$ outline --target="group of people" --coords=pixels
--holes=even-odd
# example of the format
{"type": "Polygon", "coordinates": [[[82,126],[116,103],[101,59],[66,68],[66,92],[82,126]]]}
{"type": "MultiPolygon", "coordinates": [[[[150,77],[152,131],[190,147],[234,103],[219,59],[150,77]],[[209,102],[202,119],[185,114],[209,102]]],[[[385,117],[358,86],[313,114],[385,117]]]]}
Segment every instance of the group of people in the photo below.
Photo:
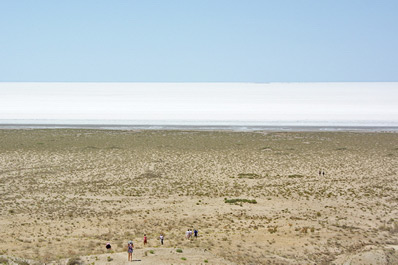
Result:
{"type": "MultiPolygon", "coordinates": [[[[127,247],[128,257],[128,261],[132,261],[132,256],[134,249],[134,245],[132,240],[128,241],[127,247]]],[[[159,239],[162,246],[164,243],[164,235],[162,232],[159,237],[159,239]]],[[[144,238],[143,242],[144,246],[146,246],[148,242],[148,238],[147,238],[146,234],[144,234],[144,238]]],[[[109,251],[112,249],[111,244],[108,242],[106,245],[106,249],[109,251]]],[[[197,230],[194,231],[195,237],[197,237],[198,230],[197,232],[197,230]]],[[[191,234],[192,236],[192,232],[191,230],[191,234]]]]}
{"type": "Polygon", "coordinates": [[[321,170],[319,170],[319,176],[325,176],[325,171],[321,170]]]}
{"type": "MultiPolygon", "coordinates": [[[[164,243],[164,235],[162,232],[159,237],[159,239],[162,246],[164,243]]],[[[148,241],[146,234],[144,234],[144,240],[143,242],[145,247],[147,245],[148,241]]]]}
{"type": "Polygon", "coordinates": [[[192,229],[188,229],[186,232],[186,239],[190,240],[193,234],[194,238],[197,238],[198,236],[198,230],[196,229],[195,228],[192,232],[192,229]]]}

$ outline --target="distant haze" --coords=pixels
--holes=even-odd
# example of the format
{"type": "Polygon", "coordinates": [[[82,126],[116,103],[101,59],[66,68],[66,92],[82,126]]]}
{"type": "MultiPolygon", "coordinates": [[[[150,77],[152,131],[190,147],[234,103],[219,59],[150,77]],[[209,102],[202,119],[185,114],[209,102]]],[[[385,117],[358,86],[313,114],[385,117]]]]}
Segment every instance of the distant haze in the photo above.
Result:
{"type": "Polygon", "coordinates": [[[214,122],[231,121],[264,123],[269,122],[317,122],[326,123],[330,122],[345,123],[352,121],[361,123],[378,122],[391,125],[398,122],[398,83],[235,83],[0,83],[0,120],[9,120],[81,120],[102,121],[111,119],[114,124],[129,120],[140,121],[161,121],[165,122],[176,121],[214,122]]]}

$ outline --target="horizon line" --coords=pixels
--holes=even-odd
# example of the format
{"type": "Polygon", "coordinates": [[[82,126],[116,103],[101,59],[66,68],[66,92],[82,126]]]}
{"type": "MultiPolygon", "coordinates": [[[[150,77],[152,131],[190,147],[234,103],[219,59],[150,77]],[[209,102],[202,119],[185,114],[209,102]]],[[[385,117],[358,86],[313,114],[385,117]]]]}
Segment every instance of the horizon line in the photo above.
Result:
{"type": "Polygon", "coordinates": [[[398,80],[394,81],[270,81],[266,82],[266,81],[262,82],[250,81],[0,81],[0,84],[9,83],[138,83],[142,84],[149,83],[157,83],[180,84],[189,83],[220,84],[266,84],[285,83],[283,84],[296,83],[398,83],[398,80]]]}

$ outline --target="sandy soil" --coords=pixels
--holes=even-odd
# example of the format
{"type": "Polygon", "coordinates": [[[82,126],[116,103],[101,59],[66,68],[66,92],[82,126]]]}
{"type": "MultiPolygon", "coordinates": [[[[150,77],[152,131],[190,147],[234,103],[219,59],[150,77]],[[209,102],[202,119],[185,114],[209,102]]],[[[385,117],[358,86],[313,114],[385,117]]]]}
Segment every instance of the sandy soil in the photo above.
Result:
{"type": "Polygon", "coordinates": [[[23,264],[24,258],[28,263],[67,264],[69,258],[80,257],[84,264],[127,264],[127,255],[125,250],[128,239],[135,242],[137,260],[132,264],[205,264],[205,260],[210,264],[398,264],[398,133],[315,132],[262,132],[252,133],[230,132],[62,130],[0,130],[0,262],[23,264]],[[185,230],[199,229],[199,239],[185,240],[185,230]],[[105,242],[111,242],[114,253],[106,253],[105,242]],[[161,247],[158,238],[161,232],[165,234],[165,245],[161,247]],[[143,246],[143,233],[148,235],[149,245],[143,246]],[[325,176],[318,176],[319,169],[325,170],[325,176]]]}

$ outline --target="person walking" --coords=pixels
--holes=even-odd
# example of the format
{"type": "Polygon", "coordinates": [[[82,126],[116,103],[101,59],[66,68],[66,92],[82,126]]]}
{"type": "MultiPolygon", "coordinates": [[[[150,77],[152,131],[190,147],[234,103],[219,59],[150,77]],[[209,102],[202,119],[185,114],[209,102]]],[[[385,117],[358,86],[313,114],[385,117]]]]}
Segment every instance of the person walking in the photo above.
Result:
{"type": "Polygon", "coordinates": [[[194,229],[194,236],[196,240],[198,236],[198,230],[196,229],[194,229]]]}
{"type": "Polygon", "coordinates": [[[132,261],[132,255],[134,247],[134,245],[132,241],[130,240],[128,243],[127,247],[128,255],[128,261],[132,261]]]}

